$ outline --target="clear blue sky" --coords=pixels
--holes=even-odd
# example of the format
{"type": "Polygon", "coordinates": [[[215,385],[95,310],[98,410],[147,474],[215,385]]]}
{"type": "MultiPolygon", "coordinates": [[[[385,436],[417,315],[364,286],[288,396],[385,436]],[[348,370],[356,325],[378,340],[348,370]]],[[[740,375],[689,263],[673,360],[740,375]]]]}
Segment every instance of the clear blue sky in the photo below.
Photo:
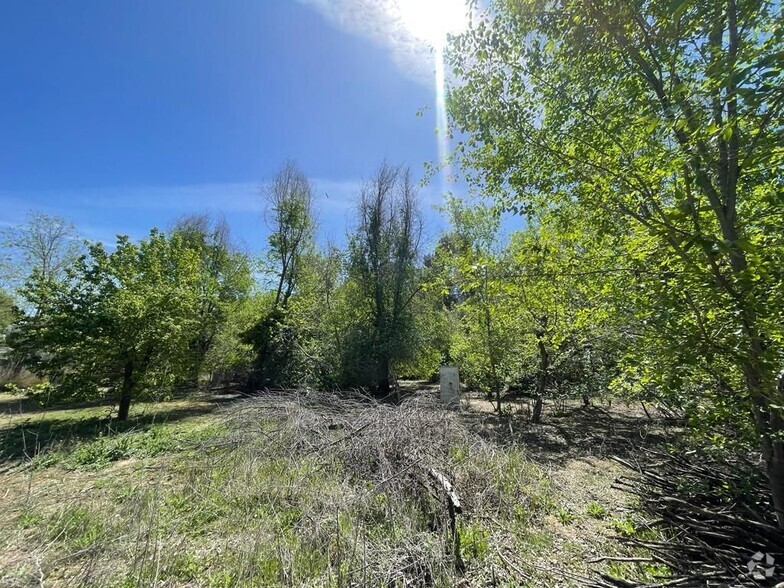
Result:
{"type": "MultiPolygon", "coordinates": [[[[115,232],[143,236],[151,226],[164,227],[184,212],[223,211],[238,236],[257,252],[266,238],[257,188],[287,158],[295,159],[318,186],[323,232],[342,241],[350,202],[358,182],[384,160],[409,164],[417,177],[422,175],[424,162],[437,159],[433,92],[428,58],[383,17],[382,0],[5,0],[0,29],[0,224],[16,224],[32,209],[66,216],[89,238],[112,241],[115,232]],[[421,117],[415,116],[422,107],[430,109],[421,117]]],[[[440,223],[429,208],[438,198],[439,186],[430,186],[424,193],[432,233],[440,223]]]]}

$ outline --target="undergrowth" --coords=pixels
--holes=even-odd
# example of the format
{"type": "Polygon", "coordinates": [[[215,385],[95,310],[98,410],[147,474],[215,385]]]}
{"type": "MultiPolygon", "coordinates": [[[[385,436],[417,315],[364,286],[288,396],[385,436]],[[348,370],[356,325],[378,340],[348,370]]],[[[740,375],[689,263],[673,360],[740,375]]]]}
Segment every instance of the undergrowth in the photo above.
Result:
{"type": "MultiPolygon", "coordinates": [[[[396,408],[352,399],[310,394],[267,397],[243,402],[221,413],[209,426],[163,425],[96,439],[36,457],[30,476],[52,476],[59,472],[73,480],[91,480],[75,499],[60,501],[28,494],[18,503],[12,532],[4,532],[0,586],[27,586],[44,578],[47,585],[85,585],[107,587],[164,586],[456,586],[461,580],[471,585],[551,585],[560,574],[556,564],[544,569],[558,551],[580,553],[578,544],[564,545],[545,521],[552,518],[573,527],[577,515],[561,506],[547,470],[528,459],[523,446],[500,447],[485,440],[456,414],[427,401],[409,401],[396,408]],[[451,481],[459,492],[463,511],[455,521],[460,543],[456,547],[442,490],[427,473],[435,469],[451,481]],[[131,458],[132,467],[112,466],[114,462],[131,458]]],[[[629,565],[628,576],[650,573],[629,565]]],[[[604,518],[595,507],[589,507],[589,517],[604,518]]],[[[624,521],[616,524],[625,530],[632,528],[624,521]]]]}

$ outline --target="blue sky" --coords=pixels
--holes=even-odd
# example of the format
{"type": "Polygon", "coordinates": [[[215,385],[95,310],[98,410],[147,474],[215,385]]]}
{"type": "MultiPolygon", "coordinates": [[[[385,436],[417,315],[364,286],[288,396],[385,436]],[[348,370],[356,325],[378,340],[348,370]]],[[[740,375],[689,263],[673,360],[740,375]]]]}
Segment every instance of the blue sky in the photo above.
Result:
{"type": "MultiPolygon", "coordinates": [[[[294,158],[317,185],[322,234],[342,241],[356,187],[383,159],[410,165],[417,178],[423,174],[425,162],[437,159],[431,55],[388,16],[388,0],[81,0],[5,0],[0,27],[0,224],[19,224],[30,209],[69,217],[87,238],[112,241],[115,232],[140,237],[152,226],[165,227],[175,218],[187,212],[222,211],[238,237],[258,253],[266,236],[258,188],[288,158],[294,158]]],[[[442,224],[430,207],[439,200],[440,186],[434,184],[422,191],[431,234],[442,224]]]]}

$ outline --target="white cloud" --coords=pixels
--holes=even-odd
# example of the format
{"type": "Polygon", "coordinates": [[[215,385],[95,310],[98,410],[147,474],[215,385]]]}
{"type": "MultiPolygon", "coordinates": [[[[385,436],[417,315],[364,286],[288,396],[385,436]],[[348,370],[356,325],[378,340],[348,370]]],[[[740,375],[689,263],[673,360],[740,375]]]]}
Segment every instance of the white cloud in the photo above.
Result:
{"type": "MultiPolygon", "coordinates": [[[[128,234],[133,238],[142,238],[147,234],[148,226],[165,226],[180,215],[191,213],[212,212],[225,214],[231,224],[240,224],[239,238],[252,241],[255,248],[265,240],[266,228],[263,218],[264,202],[261,192],[262,182],[242,182],[201,184],[172,186],[137,186],[16,192],[0,190],[0,229],[24,223],[28,212],[35,211],[62,216],[75,222],[80,235],[93,241],[100,241],[111,247],[117,233],[128,234]],[[248,233],[247,220],[252,218],[259,230],[248,233]]],[[[342,179],[313,178],[315,210],[321,239],[342,243],[347,232],[353,229],[357,195],[365,179],[356,178],[342,179]]],[[[438,216],[434,211],[434,205],[441,202],[441,192],[430,185],[419,190],[424,216],[438,225],[438,216]]]]}
{"type": "Polygon", "coordinates": [[[243,212],[258,211],[260,206],[259,184],[250,182],[238,183],[184,185],[182,186],[151,186],[99,188],[80,191],[73,196],[83,206],[118,209],[176,211],[195,212],[206,210],[215,210],[225,212],[243,212]]]}
{"type": "Polygon", "coordinates": [[[412,35],[403,24],[396,0],[297,0],[315,9],[334,25],[348,32],[367,38],[389,50],[393,60],[400,70],[414,80],[425,85],[432,85],[434,77],[434,56],[432,50],[426,43],[412,35]]]}

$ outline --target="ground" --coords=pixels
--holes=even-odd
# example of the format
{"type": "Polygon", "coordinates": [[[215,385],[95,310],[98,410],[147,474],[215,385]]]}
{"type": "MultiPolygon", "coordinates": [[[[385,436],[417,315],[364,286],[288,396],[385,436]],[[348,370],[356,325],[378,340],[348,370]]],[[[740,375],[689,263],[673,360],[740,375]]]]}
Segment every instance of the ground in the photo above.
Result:
{"type": "Polygon", "coordinates": [[[576,586],[598,571],[630,578],[650,578],[665,571],[645,562],[633,563],[598,559],[646,556],[628,551],[617,541],[618,535],[652,532],[638,527],[634,501],[611,485],[624,470],[611,456],[631,457],[639,445],[664,445],[671,434],[663,420],[649,419],[641,409],[614,404],[548,406],[543,424],[531,426],[525,417],[525,401],[509,403],[509,414],[497,416],[477,397],[469,397],[458,412],[440,408],[432,386],[412,386],[402,406],[379,405],[358,397],[315,393],[291,393],[245,398],[238,395],[205,395],[159,403],[135,403],[129,423],[111,422],[111,407],[99,404],[42,409],[11,395],[0,395],[0,496],[0,586],[458,586],[576,586]],[[453,483],[462,503],[455,521],[459,545],[455,545],[445,493],[432,472],[439,472],[453,483]]]}

